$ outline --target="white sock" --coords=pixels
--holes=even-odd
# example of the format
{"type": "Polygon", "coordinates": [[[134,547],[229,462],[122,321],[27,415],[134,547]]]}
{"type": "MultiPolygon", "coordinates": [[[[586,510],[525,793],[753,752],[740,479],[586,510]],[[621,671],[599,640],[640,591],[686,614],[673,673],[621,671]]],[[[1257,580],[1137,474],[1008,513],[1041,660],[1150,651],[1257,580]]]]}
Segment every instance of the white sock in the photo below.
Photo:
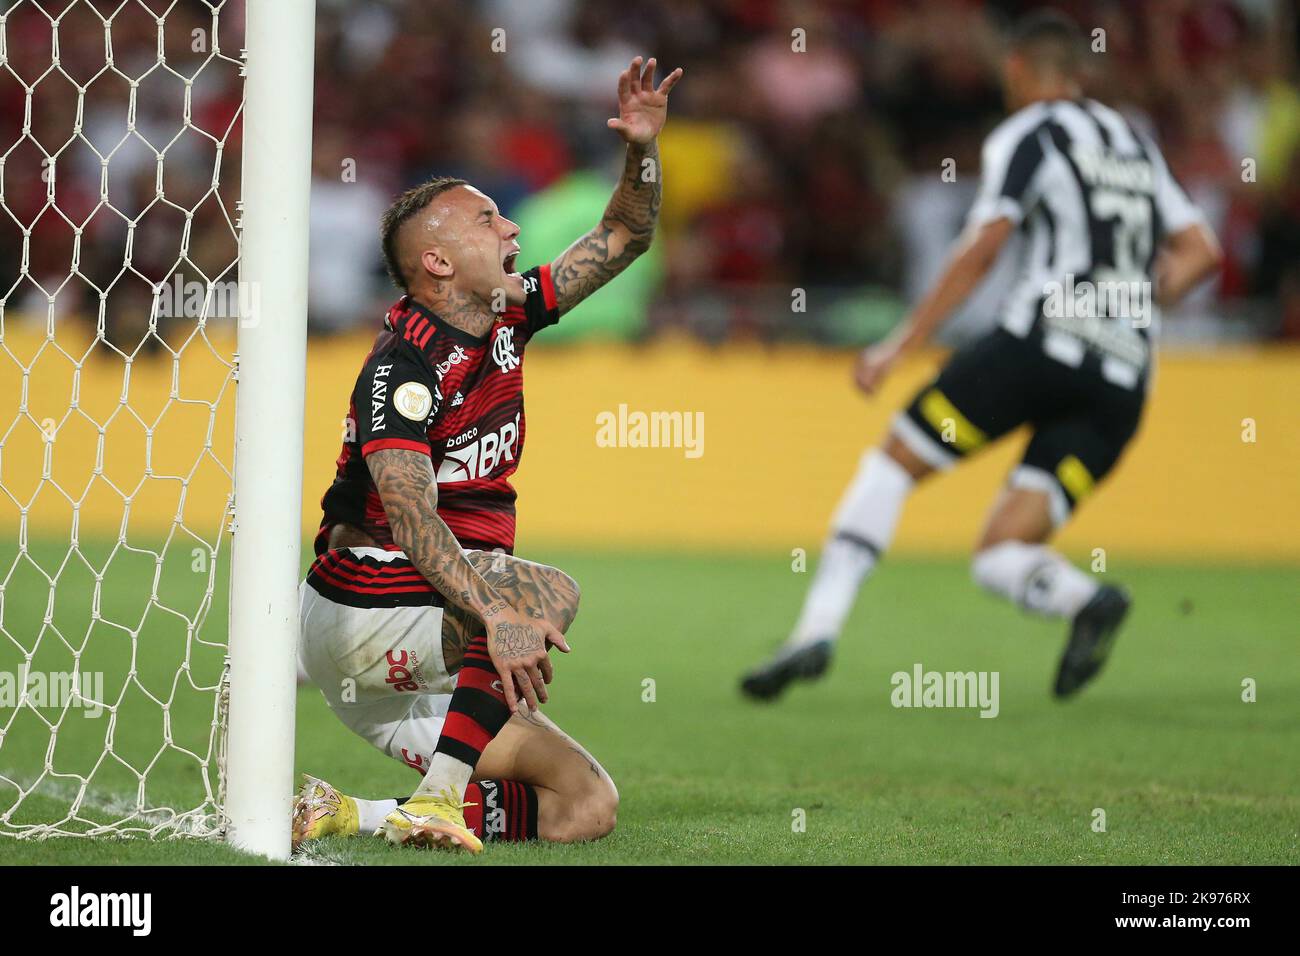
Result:
{"type": "Polygon", "coordinates": [[[914,480],[899,463],[878,449],[872,449],[863,455],[858,471],[844,494],[832,520],[832,533],[826,545],[789,644],[795,646],[826,638],[837,639],[863,582],[890,544],[905,501],[915,484],[914,480]]]}
{"type": "Polygon", "coordinates": [[[1045,545],[1005,540],[976,554],[972,563],[972,575],[975,581],[987,590],[1011,600],[1027,610],[1050,617],[1073,617],[1100,588],[1096,581],[1045,545]]]}
{"type": "Polygon", "coordinates": [[[394,799],[369,800],[358,798],[354,798],[358,808],[359,820],[359,832],[363,835],[369,835],[381,826],[386,816],[398,807],[398,801],[394,799]]]}
{"type": "Polygon", "coordinates": [[[420,784],[414,792],[413,797],[432,796],[446,790],[463,799],[465,791],[473,772],[473,767],[444,753],[433,753],[429,768],[420,784]]]}

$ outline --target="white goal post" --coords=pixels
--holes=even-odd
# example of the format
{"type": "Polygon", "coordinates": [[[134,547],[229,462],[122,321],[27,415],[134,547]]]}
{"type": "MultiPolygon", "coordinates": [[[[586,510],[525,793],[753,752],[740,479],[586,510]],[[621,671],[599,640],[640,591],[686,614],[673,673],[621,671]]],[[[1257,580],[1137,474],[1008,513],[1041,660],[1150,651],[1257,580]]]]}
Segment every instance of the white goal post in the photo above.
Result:
{"type": "Polygon", "coordinates": [[[302,502],[304,404],[308,282],[308,221],[311,166],[315,0],[249,0],[247,13],[242,226],[240,278],[255,294],[240,299],[250,313],[240,318],[236,423],[230,629],[230,704],[228,734],[227,839],[237,847],[278,859],[289,857],[294,731],[302,502]]]}
{"type": "Polygon", "coordinates": [[[219,837],[242,850],[278,860],[289,857],[300,569],[315,0],[0,0],[0,864],[8,838],[219,837]],[[228,572],[229,618],[221,598],[228,572]]]}

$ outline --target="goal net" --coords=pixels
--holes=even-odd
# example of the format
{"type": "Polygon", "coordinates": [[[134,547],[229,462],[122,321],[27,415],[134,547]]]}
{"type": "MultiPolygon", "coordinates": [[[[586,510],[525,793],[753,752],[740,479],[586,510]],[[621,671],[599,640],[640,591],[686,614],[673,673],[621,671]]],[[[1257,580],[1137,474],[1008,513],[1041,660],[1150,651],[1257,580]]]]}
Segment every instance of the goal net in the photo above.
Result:
{"type": "Polygon", "coordinates": [[[245,4],[239,0],[0,0],[0,837],[218,835],[226,829],[226,734],[230,678],[228,627],[231,537],[235,514],[236,383],[242,378],[243,325],[256,324],[258,285],[240,281],[247,182],[240,184],[245,113],[245,4]]]}

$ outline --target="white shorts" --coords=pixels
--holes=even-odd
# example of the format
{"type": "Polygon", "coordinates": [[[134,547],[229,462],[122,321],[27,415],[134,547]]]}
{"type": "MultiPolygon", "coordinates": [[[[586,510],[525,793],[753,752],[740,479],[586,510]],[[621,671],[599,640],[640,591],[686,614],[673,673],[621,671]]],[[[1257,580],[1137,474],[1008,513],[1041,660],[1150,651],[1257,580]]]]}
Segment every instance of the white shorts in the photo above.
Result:
{"type": "Polygon", "coordinates": [[[441,637],[443,611],[437,594],[411,583],[418,575],[404,554],[375,548],[350,548],[331,551],[318,558],[300,589],[300,665],[325,698],[330,708],[352,731],[382,751],[422,772],[427,767],[439,738],[456,679],[446,672],[441,637]]]}

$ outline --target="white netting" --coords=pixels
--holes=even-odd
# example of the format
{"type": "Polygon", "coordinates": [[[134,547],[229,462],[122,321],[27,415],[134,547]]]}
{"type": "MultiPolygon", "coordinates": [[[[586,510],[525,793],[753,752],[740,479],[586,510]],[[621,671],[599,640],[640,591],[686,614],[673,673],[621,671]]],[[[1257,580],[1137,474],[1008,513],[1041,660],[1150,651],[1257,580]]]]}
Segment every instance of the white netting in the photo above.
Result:
{"type": "Polygon", "coordinates": [[[227,575],[225,538],[232,492],[235,285],[238,251],[237,207],[243,5],[229,0],[0,0],[0,835],[37,838],[57,835],[215,833],[221,828],[227,575]]]}

